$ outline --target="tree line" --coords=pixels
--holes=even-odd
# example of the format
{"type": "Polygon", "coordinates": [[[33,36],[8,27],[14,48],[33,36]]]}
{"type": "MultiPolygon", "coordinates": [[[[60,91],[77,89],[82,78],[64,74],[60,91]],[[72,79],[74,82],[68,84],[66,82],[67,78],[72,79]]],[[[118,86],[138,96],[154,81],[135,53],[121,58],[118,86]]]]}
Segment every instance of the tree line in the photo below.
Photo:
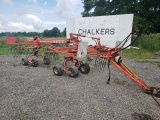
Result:
{"type": "Polygon", "coordinates": [[[32,37],[36,35],[40,36],[43,37],[41,36],[46,37],[66,37],[66,28],[64,28],[64,29],[61,33],[60,30],[56,27],[52,28],[54,29],[49,30],[45,29],[44,31],[40,33],[41,32],[2,32],[1,31],[0,36],[23,36],[32,37]]]}
{"type": "Polygon", "coordinates": [[[84,11],[81,13],[83,17],[98,16],[110,15],[127,14],[134,14],[134,17],[133,28],[136,29],[140,27],[143,28],[143,33],[147,34],[152,33],[160,33],[160,0],[81,0],[84,5],[84,11]]]}

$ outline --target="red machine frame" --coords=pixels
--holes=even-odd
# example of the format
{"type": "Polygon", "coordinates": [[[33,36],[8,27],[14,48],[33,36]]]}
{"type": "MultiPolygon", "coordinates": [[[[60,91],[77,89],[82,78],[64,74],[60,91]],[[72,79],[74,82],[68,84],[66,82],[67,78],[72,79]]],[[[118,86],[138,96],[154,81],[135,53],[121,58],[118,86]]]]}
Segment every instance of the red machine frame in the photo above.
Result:
{"type": "Polygon", "coordinates": [[[40,56],[43,60],[44,64],[49,65],[50,63],[49,59],[47,58],[46,57],[46,56],[39,54],[38,53],[41,48],[44,48],[40,45],[45,44],[50,44],[50,45],[59,43],[63,43],[65,44],[67,40],[68,39],[63,38],[59,38],[43,39],[38,36],[34,36],[33,39],[34,40],[23,41],[25,42],[20,42],[18,37],[8,37],[7,35],[6,39],[6,43],[10,45],[34,45],[32,46],[24,47],[20,48],[16,48],[16,47],[13,49],[18,50],[26,50],[33,49],[32,53],[31,54],[26,57],[28,58],[22,58],[23,65],[27,65],[29,64],[33,66],[33,67],[37,67],[38,65],[38,61],[37,61],[33,59],[32,60],[33,56],[38,57],[40,56]]]}
{"type": "MultiPolygon", "coordinates": [[[[34,45],[31,47],[26,47],[22,49],[33,49],[33,51],[27,58],[27,59],[22,58],[23,64],[23,65],[27,65],[30,64],[34,67],[37,67],[39,62],[31,58],[34,56],[39,57],[39,56],[42,57],[43,61],[46,65],[50,64],[50,59],[45,56],[38,54],[38,51],[41,49],[45,49],[47,54],[52,54],[52,55],[60,53],[65,55],[63,66],[64,67],[57,65],[53,67],[53,71],[55,75],[60,76],[63,74],[63,70],[64,71],[70,75],[72,77],[77,77],[78,75],[78,71],[79,69],[81,72],[81,73],[85,74],[89,73],[90,69],[89,65],[86,63],[81,62],[83,61],[78,61],[77,57],[78,45],[81,40],[78,39],[79,34],[70,33],[70,39],[58,38],[50,38],[49,40],[43,39],[42,39],[38,36],[34,36],[33,40],[31,41],[19,42],[17,37],[6,37],[6,42],[7,44],[16,45],[34,45]],[[58,44],[73,44],[69,47],[59,47],[55,46],[58,44]],[[75,65],[70,68],[68,68],[67,63],[70,62],[75,63],[73,64],[75,65]],[[48,47],[42,47],[41,44],[50,44],[50,46],[48,47]],[[77,71],[77,67],[78,69],[77,71]]],[[[81,36],[82,38],[82,35],[81,36]]]]}
{"type": "MultiPolygon", "coordinates": [[[[73,45],[70,47],[57,47],[52,44],[57,42],[54,41],[56,40],[44,41],[37,40],[38,37],[36,37],[37,42],[33,41],[29,41],[21,43],[16,43],[16,40],[18,39],[14,39],[12,43],[7,40],[7,43],[10,44],[34,44],[34,47],[31,47],[39,51],[40,47],[40,44],[51,44],[51,47],[42,47],[46,50],[52,51],[51,54],[54,54],[61,53],[66,55],[65,60],[63,64],[63,68],[59,66],[58,65],[53,67],[53,71],[55,75],[61,76],[63,73],[63,71],[67,72],[71,77],[76,77],[78,76],[78,72],[76,67],[80,68],[82,64],[83,65],[84,65],[82,62],[78,61],[76,55],[77,57],[78,43],[81,41],[77,38],[80,37],[88,37],[84,35],[71,33],[70,35],[70,39],[62,39],[64,40],[64,44],[68,43],[72,43],[73,45]],[[69,68],[68,69],[67,62],[71,62],[70,61],[76,64],[74,65],[76,66],[69,68]]],[[[110,63],[121,72],[130,79],[137,85],[145,92],[152,95],[153,96],[160,97],[160,88],[154,87],[150,87],[141,79],[123,63],[122,58],[120,52],[123,49],[121,48],[115,47],[117,48],[112,48],[104,46],[102,46],[100,42],[100,38],[91,37],[92,40],[96,40],[97,42],[98,43],[94,46],[88,46],[88,51],[87,56],[91,58],[89,59],[93,59],[95,57],[102,58],[106,60],[110,65],[110,63]]],[[[135,34],[139,34],[139,31],[137,31],[133,33],[129,35],[129,36],[127,39],[135,34]]],[[[88,64],[84,67],[86,67],[88,71],[87,72],[88,73],[90,69],[88,64]]],[[[37,55],[33,52],[30,56],[30,58],[33,56],[37,55]]],[[[84,72],[84,71],[81,73],[86,73],[86,71],[84,72]]],[[[106,82],[109,83],[109,80],[106,82]]]]}

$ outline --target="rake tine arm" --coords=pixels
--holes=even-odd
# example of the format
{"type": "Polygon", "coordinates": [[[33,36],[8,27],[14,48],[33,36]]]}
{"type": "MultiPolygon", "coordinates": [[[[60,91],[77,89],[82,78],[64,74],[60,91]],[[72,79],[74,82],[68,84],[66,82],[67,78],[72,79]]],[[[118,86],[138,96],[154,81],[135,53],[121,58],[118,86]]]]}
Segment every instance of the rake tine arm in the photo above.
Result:
{"type": "Polygon", "coordinates": [[[122,58],[119,58],[119,61],[116,61],[114,57],[113,56],[110,60],[110,63],[121,72],[130,79],[137,85],[145,92],[148,94],[155,95],[153,96],[160,97],[160,88],[154,87],[150,87],[141,79],[131,70],[125,65],[126,64],[121,61],[123,60],[120,60],[122,58]]]}

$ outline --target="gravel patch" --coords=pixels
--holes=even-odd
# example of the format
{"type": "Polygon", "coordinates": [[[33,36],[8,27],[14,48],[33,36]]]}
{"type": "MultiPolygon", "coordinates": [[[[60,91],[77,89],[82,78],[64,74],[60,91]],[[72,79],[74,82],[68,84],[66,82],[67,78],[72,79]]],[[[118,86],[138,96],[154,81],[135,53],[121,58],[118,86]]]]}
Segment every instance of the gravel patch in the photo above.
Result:
{"type": "MultiPolygon", "coordinates": [[[[142,92],[137,85],[136,85],[129,79],[112,66],[111,67],[111,78],[110,85],[106,84],[106,80],[108,79],[108,70],[107,65],[103,72],[99,72],[92,64],[90,73],[86,75],[79,73],[78,78],[72,78],[65,74],[61,76],[55,76],[52,71],[52,69],[40,63],[39,67],[22,66],[21,62],[21,58],[8,55],[0,55],[0,120],[160,120],[160,106],[157,105],[150,95],[148,95],[142,92]]],[[[160,85],[160,69],[153,63],[138,63],[131,60],[124,59],[124,62],[141,78],[145,81],[148,86],[155,86],[160,85]]],[[[160,97],[158,100],[160,103],[160,97]]]]}

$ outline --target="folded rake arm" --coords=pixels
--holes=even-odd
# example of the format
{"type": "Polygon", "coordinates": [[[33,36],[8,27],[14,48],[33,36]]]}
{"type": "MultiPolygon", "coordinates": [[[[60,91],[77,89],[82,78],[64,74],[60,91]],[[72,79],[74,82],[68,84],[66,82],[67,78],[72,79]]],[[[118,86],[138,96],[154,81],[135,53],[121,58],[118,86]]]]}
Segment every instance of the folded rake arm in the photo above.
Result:
{"type": "MultiPolygon", "coordinates": [[[[128,47],[129,47],[129,45],[124,48],[123,47],[117,48],[119,47],[112,48],[104,46],[103,47],[100,43],[100,39],[98,38],[92,38],[92,39],[97,41],[95,46],[88,46],[88,52],[87,57],[88,55],[91,59],[92,57],[95,58],[95,57],[102,58],[104,61],[104,59],[110,63],[108,64],[111,64],[126,76],[142,89],[142,90],[148,94],[150,94],[157,97],[160,97],[160,88],[158,87],[150,87],[141,79],[131,70],[127,67],[127,66],[122,60],[122,58],[120,52],[121,51],[128,47]]],[[[137,32],[132,33],[124,39],[124,43],[134,35],[136,34],[137,36],[134,40],[134,41],[137,40],[140,35],[139,32],[139,30],[135,31],[137,32]]],[[[101,63],[101,60],[99,60],[100,62],[98,63],[101,63]]],[[[132,44],[131,42],[130,46],[132,44]]],[[[99,65],[102,66],[104,65],[99,65]]],[[[110,80],[110,75],[109,78],[110,80]]],[[[124,44],[123,45],[124,47],[124,44]]]]}

